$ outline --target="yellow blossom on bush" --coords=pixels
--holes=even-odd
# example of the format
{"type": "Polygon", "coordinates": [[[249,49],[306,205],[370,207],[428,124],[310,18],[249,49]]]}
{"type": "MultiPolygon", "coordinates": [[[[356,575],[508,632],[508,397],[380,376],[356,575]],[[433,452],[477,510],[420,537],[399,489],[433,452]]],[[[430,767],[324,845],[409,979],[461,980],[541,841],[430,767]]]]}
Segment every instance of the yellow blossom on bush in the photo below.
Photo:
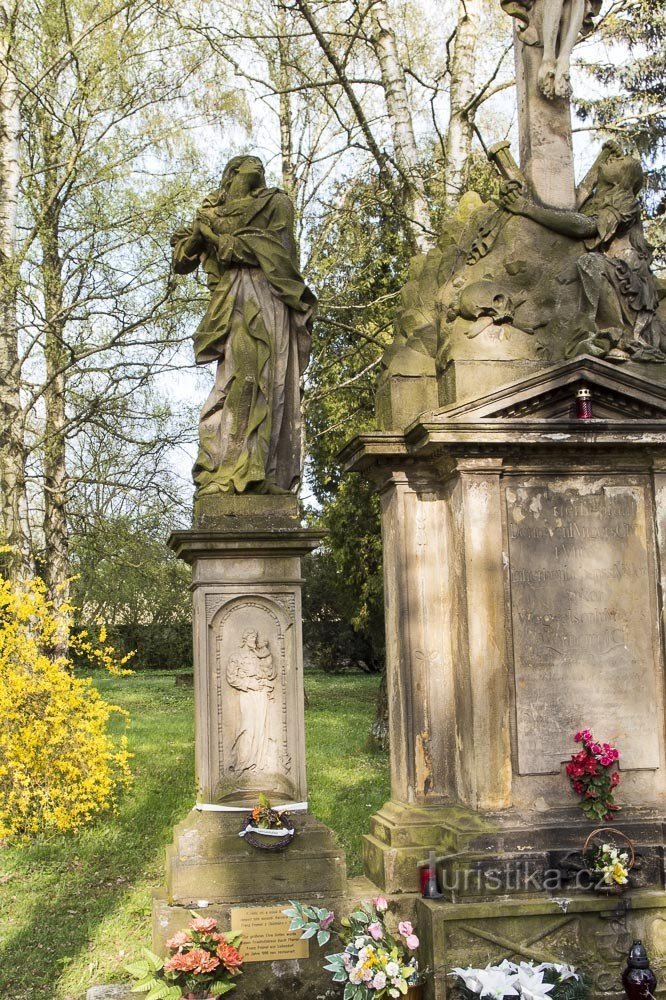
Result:
{"type": "MultiPolygon", "coordinates": [[[[102,699],[90,680],[74,677],[69,659],[48,654],[69,630],[72,609],[68,606],[55,613],[41,580],[23,581],[18,586],[0,577],[0,836],[26,838],[39,833],[59,833],[78,829],[100,812],[114,806],[121,790],[130,783],[129,758],[125,738],[114,739],[107,730],[111,715],[122,711],[102,699]]],[[[118,661],[111,647],[99,649],[85,637],[80,644],[74,635],[70,636],[78,651],[86,653],[93,664],[103,665],[115,673],[124,673],[125,658],[118,661]]]]}

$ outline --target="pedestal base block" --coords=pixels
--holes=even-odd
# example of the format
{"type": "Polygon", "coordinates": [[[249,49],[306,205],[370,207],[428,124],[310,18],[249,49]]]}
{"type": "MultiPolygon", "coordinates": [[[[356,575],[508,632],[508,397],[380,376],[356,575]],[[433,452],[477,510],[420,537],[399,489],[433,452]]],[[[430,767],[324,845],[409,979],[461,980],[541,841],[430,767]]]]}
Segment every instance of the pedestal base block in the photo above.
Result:
{"type": "Polygon", "coordinates": [[[346,886],[346,870],[345,857],[330,830],[308,813],[296,813],[292,815],[296,832],[292,843],[282,851],[264,851],[246,844],[239,834],[243,814],[193,811],[174,829],[174,843],[167,850],[167,896],[174,904],[184,907],[196,907],[202,899],[210,903],[241,903],[289,898],[301,899],[314,894],[337,896],[344,894],[346,886]]]}
{"type": "Polygon", "coordinates": [[[422,946],[422,961],[436,971],[426,989],[426,1000],[447,1000],[455,980],[447,975],[453,967],[483,967],[503,960],[568,963],[585,972],[589,985],[590,999],[623,996],[620,978],[632,940],[641,939],[645,944],[663,994],[666,969],[666,894],[662,892],[639,891],[616,897],[580,894],[574,898],[542,896],[539,900],[497,899],[491,902],[455,904],[420,899],[416,907],[417,926],[422,946]]]}
{"type": "Polygon", "coordinates": [[[363,837],[364,869],[367,876],[387,893],[406,893],[419,891],[419,862],[425,861],[432,850],[438,855],[450,855],[462,850],[483,831],[491,828],[481,816],[463,808],[449,807],[421,807],[388,801],[371,819],[370,834],[363,837]]]}
{"type": "MultiPolygon", "coordinates": [[[[246,963],[234,994],[240,1000],[311,1000],[339,1000],[341,990],[331,982],[331,974],[323,970],[325,955],[336,950],[334,945],[321,949],[310,941],[308,958],[246,963]]],[[[332,909],[338,915],[348,915],[361,901],[369,902],[377,893],[377,888],[364,878],[350,880],[346,885],[344,895],[300,894],[292,892],[292,886],[284,885],[281,895],[275,897],[275,906],[288,907],[289,898],[295,898],[304,903],[332,909]]],[[[153,912],[153,941],[156,952],[164,953],[164,942],[177,931],[185,928],[192,918],[188,906],[174,905],[161,895],[154,899],[153,912]]],[[[224,931],[230,929],[232,907],[227,903],[217,903],[197,910],[203,915],[216,918],[224,931]]],[[[248,893],[255,887],[255,875],[249,874],[248,893]]],[[[413,914],[410,909],[407,919],[413,914]]]]}

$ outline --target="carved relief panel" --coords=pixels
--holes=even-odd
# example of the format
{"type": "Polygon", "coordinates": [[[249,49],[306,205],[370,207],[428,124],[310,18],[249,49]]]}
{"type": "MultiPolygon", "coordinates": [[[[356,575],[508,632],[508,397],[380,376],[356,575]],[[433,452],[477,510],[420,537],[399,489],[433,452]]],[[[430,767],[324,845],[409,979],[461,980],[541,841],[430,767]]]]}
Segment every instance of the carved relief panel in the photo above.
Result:
{"type": "Polygon", "coordinates": [[[212,675],[212,732],[215,744],[213,766],[217,771],[216,798],[221,800],[242,797],[256,799],[259,791],[269,795],[293,798],[297,793],[296,782],[292,776],[292,747],[299,744],[299,727],[293,667],[294,659],[292,617],[287,595],[228,597],[224,595],[209,595],[206,608],[215,607],[210,617],[209,658],[212,675]]]}

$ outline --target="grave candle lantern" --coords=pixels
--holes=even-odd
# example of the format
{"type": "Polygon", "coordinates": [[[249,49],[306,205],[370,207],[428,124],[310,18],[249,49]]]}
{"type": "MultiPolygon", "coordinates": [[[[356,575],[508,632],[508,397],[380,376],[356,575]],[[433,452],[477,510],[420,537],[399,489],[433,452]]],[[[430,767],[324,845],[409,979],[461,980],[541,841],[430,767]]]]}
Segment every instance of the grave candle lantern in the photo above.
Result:
{"type": "Polygon", "coordinates": [[[576,397],[576,408],[575,406],[576,419],[583,420],[587,420],[592,419],[592,397],[591,390],[585,386],[577,390],[576,397]]]}
{"type": "Polygon", "coordinates": [[[641,941],[635,940],[629,952],[627,965],[622,975],[622,981],[625,992],[629,1000],[647,1000],[654,995],[657,983],[656,977],[650,967],[646,950],[641,941]]]}

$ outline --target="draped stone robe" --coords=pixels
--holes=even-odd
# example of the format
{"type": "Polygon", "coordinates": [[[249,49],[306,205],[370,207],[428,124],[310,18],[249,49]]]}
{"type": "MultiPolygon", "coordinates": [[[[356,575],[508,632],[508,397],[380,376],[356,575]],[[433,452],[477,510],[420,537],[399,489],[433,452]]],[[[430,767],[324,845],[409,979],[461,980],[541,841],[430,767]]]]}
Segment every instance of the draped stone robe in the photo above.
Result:
{"type": "Polygon", "coordinates": [[[202,262],[211,292],[207,310],[193,338],[197,364],[218,361],[215,383],[200,416],[200,448],[193,471],[198,496],[220,493],[292,491],[299,482],[301,441],[300,378],[309,360],[310,342],[309,326],[316,300],[299,273],[293,236],[293,210],[290,200],[281,190],[264,188],[244,198],[225,201],[214,195],[205,200],[197,217],[216,233],[216,243],[193,236],[193,228],[181,230],[174,236],[174,270],[182,275],[194,271],[202,262]]]}

